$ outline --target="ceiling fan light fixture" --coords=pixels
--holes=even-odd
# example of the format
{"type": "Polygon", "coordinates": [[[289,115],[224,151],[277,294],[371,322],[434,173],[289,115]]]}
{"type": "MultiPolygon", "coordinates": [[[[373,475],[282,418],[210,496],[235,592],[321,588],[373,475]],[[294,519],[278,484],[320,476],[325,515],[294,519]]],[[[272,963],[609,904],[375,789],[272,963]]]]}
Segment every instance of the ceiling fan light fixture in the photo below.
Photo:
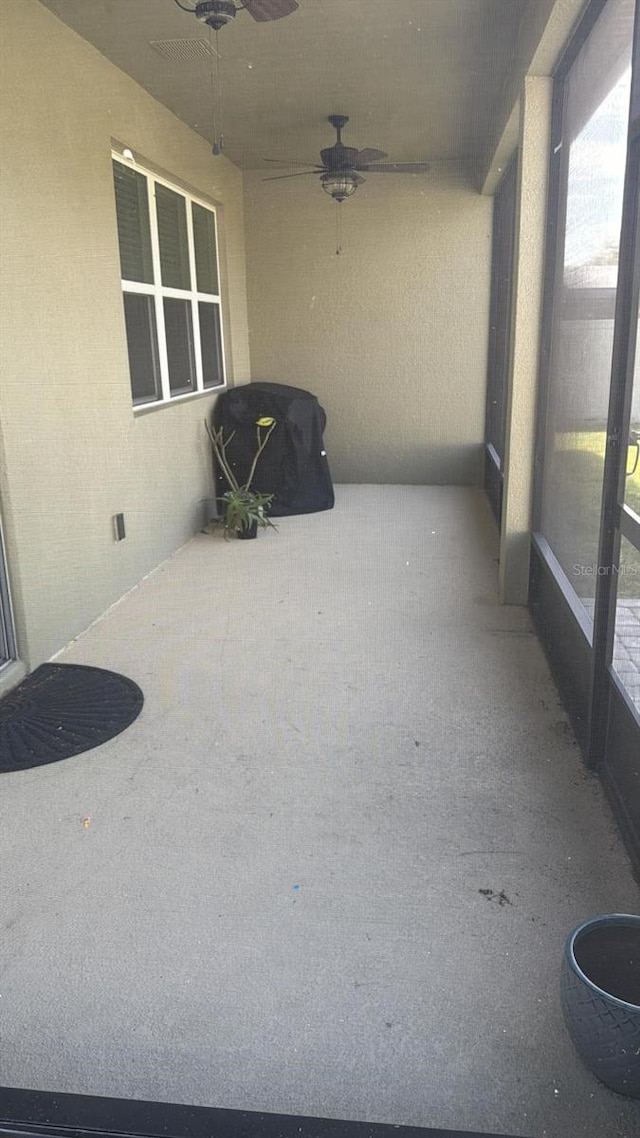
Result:
{"type": "Polygon", "coordinates": [[[336,202],[340,203],[355,193],[362,179],[353,172],[348,171],[334,171],[323,174],[320,179],[323,188],[336,202]]]}
{"type": "Polygon", "coordinates": [[[235,4],[230,0],[199,0],[195,8],[195,17],[217,31],[231,23],[235,18],[237,9],[235,4]]]}

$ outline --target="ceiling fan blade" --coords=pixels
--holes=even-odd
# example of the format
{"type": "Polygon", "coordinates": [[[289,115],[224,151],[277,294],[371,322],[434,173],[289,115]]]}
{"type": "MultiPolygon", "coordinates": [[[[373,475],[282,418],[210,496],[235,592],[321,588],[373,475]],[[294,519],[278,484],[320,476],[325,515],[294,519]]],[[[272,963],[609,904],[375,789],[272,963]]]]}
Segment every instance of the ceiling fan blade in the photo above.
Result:
{"type": "Polygon", "coordinates": [[[307,174],[319,175],[317,170],[308,170],[294,173],[268,177],[262,179],[263,181],[274,180],[281,180],[286,178],[290,178],[304,176],[307,174]]]}
{"type": "Polygon", "coordinates": [[[243,6],[256,21],[263,22],[276,20],[293,13],[299,6],[296,0],[244,0],[243,6]]]}
{"type": "Polygon", "coordinates": [[[356,158],[356,168],[363,164],[368,164],[380,161],[383,159],[389,157],[387,153],[375,148],[365,148],[357,153],[356,158]]]}
{"type": "Polygon", "coordinates": [[[426,172],[431,168],[430,163],[420,162],[403,162],[398,163],[389,163],[360,166],[358,168],[370,173],[372,172],[389,173],[415,173],[426,172]]]}

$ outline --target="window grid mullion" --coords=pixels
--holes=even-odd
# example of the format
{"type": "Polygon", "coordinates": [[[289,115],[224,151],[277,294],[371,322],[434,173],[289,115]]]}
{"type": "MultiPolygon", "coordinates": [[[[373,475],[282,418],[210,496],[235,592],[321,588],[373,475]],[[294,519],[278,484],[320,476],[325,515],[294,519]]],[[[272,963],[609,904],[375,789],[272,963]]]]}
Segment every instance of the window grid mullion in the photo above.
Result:
{"type": "Polygon", "coordinates": [[[221,301],[220,295],[216,294],[194,291],[195,300],[207,303],[214,303],[219,305],[221,301]]]}
{"type": "Polygon", "coordinates": [[[194,357],[196,372],[196,390],[200,391],[204,390],[202,356],[197,289],[197,280],[195,256],[195,245],[193,227],[193,214],[191,201],[185,197],[185,204],[187,228],[188,255],[191,286],[190,296],[192,319],[194,357]]]}
{"type": "Polygon", "coordinates": [[[155,296],[155,288],[152,284],[148,284],[132,281],[122,277],[121,284],[123,293],[135,293],[140,295],[155,296]]]}
{"type": "Polygon", "coordinates": [[[171,398],[169,377],[168,354],[167,350],[163,298],[164,292],[161,281],[161,268],[155,188],[155,182],[151,177],[147,177],[150,222],[155,304],[162,397],[162,401],[167,401],[171,398]]]}

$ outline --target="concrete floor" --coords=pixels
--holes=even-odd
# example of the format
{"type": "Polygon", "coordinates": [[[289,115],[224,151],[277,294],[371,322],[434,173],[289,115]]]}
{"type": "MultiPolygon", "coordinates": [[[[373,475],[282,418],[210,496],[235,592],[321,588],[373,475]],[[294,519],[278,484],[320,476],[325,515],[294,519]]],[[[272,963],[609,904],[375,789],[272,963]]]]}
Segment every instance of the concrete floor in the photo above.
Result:
{"type": "Polygon", "coordinates": [[[630,1138],[640,1132],[640,1105],[607,1091],[580,1065],[562,1024],[557,988],[564,939],[574,923],[594,913],[640,910],[640,895],[597,780],[586,773],[525,610],[500,608],[496,600],[496,534],[483,496],[458,488],[342,486],[333,512],[287,519],[249,544],[200,535],[148,578],[58,658],[120,670],[140,683],[147,697],[142,715],[124,734],[90,753],[32,771],[2,776],[0,813],[3,916],[0,1083],[22,1087],[555,1138],[630,1138]]]}

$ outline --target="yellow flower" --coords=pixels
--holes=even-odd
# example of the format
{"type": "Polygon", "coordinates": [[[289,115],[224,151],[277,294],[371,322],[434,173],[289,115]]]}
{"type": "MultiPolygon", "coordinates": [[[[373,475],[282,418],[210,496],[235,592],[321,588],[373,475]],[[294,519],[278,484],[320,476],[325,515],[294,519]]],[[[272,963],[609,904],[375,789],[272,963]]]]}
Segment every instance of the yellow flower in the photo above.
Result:
{"type": "Polygon", "coordinates": [[[269,427],[275,424],[275,419],[267,416],[263,416],[256,421],[256,425],[260,427],[269,427]]]}

